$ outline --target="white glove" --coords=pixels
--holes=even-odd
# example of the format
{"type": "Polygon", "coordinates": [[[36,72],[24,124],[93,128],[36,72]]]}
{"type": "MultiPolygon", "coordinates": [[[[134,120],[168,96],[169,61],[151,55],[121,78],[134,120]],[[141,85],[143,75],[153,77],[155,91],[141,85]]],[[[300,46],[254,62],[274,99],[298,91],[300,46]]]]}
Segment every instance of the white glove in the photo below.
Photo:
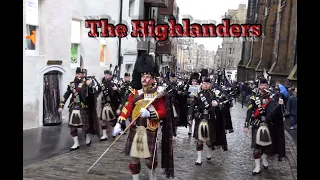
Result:
{"type": "Polygon", "coordinates": [[[118,115],[121,113],[120,109],[117,109],[116,112],[117,116],[118,115]]]}
{"type": "Polygon", "coordinates": [[[213,100],[212,102],[212,106],[215,107],[218,105],[217,101],[213,100]]]}
{"type": "Polygon", "coordinates": [[[118,135],[121,131],[121,124],[119,123],[117,123],[114,128],[113,131],[112,135],[114,136],[118,135]]]}
{"type": "Polygon", "coordinates": [[[150,113],[147,109],[143,108],[142,107],[140,113],[141,113],[140,117],[145,118],[150,117],[150,113]]]}
{"type": "Polygon", "coordinates": [[[112,90],[116,91],[114,90],[117,90],[117,88],[118,87],[114,86],[113,85],[112,90]]]}
{"type": "Polygon", "coordinates": [[[165,90],[165,88],[161,86],[160,85],[157,89],[157,93],[160,95],[163,95],[165,90]]]}
{"type": "Polygon", "coordinates": [[[283,103],[284,105],[284,102],[282,98],[279,98],[279,99],[278,103],[282,105],[283,103]]]}
{"type": "Polygon", "coordinates": [[[257,106],[261,105],[261,104],[260,100],[256,100],[255,103],[257,106]]]}

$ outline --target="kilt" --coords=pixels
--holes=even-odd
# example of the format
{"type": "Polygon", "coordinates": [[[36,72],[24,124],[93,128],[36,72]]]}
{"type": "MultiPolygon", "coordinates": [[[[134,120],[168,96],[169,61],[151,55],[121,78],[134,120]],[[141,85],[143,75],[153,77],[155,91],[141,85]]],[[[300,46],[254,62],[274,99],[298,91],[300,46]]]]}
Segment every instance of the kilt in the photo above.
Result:
{"type": "MultiPolygon", "coordinates": [[[[152,160],[155,148],[155,144],[156,142],[158,129],[154,131],[150,131],[149,129],[146,130],[147,136],[148,147],[151,155],[151,157],[150,158],[146,158],[152,160]]],[[[128,137],[126,142],[125,151],[125,155],[130,156],[131,149],[134,137],[136,133],[136,126],[132,126],[130,129],[128,137]]],[[[156,153],[155,162],[157,159],[157,151],[156,153]]]]}
{"type": "Polygon", "coordinates": [[[261,146],[256,144],[256,137],[258,129],[259,128],[253,127],[252,128],[252,137],[251,148],[255,149],[259,149],[262,150],[266,153],[268,153],[271,149],[272,144],[268,146],[261,146]]]}
{"type": "MultiPolygon", "coordinates": [[[[68,122],[68,126],[71,128],[83,128],[81,129],[85,132],[88,132],[89,128],[90,130],[89,116],[88,109],[80,109],[80,115],[83,122],[83,125],[77,126],[70,125],[68,122]]],[[[71,117],[72,111],[72,109],[69,109],[69,122],[71,117]]]]}
{"type": "Polygon", "coordinates": [[[117,116],[116,114],[117,106],[110,104],[112,105],[110,105],[113,112],[115,116],[115,119],[108,122],[107,120],[102,120],[103,115],[102,117],[102,115],[104,106],[104,104],[102,104],[100,114],[101,126],[106,126],[111,125],[109,126],[114,127],[116,125],[117,121],[117,116]]]}
{"type": "MultiPolygon", "coordinates": [[[[215,133],[216,131],[214,122],[211,120],[212,121],[208,121],[209,131],[210,142],[212,142],[212,143],[216,141],[216,133],[215,133]]],[[[194,137],[197,141],[199,138],[198,136],[199,128],[201,120],[195,120],[194,133],[194,137]]]]}

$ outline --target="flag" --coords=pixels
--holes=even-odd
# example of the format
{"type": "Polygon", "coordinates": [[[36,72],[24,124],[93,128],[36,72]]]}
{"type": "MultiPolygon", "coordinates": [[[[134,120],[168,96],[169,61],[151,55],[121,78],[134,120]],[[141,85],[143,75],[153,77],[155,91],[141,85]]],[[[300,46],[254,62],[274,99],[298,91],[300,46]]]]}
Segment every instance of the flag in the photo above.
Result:
{"type": "Polygon", "coordinates": [[[104,48],[105,46],[104,45],[100,45],[100,63],[103,63],[104,61],[104,48]]]}
{"type": "Polygon", "coordinates": [[[28,36],[26,36],[26,39],[32,40],[31,41],[35,46],[36,44],[36,31],[32,31],[32,33],[28,36]]]}

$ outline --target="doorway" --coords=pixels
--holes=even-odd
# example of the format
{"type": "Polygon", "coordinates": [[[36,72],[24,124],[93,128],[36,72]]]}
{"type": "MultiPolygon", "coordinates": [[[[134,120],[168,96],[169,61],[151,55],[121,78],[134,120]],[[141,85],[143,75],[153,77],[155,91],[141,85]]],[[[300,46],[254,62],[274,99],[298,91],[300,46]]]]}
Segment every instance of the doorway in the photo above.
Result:
{"type": "Polygon", "coordinates": [[[49,72],[44,74],[43,83],[43,125],[46,126],[59,125],[62,123],[62,119],[60,114],[58,111],[60,100],[60,72],[58,71],[51,71],[49,72]]]}

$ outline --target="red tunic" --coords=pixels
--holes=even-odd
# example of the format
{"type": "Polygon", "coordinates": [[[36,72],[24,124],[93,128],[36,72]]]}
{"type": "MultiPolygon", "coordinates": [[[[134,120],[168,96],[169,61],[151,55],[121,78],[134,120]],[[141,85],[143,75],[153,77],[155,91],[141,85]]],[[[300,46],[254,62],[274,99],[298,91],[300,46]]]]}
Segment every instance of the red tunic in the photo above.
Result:
{"type": "MultiPolygon", "coordinates": [[[[131,115],[135,105],[134,101],[135,99],[135,97],[139,96],[138,90],[136,90],[134,89],[130,94],[127,101],[124,106],[121,113],[120,114],[119,118],[120,120],[124,120],[128,119],[131,115]]],[[[158,120],[161,119],[165,119],[166,115],[166,108],[164,96],[160,98],[156,99],[152,104],[154,107],[156,111],[155,111],[158,120]]]]}

